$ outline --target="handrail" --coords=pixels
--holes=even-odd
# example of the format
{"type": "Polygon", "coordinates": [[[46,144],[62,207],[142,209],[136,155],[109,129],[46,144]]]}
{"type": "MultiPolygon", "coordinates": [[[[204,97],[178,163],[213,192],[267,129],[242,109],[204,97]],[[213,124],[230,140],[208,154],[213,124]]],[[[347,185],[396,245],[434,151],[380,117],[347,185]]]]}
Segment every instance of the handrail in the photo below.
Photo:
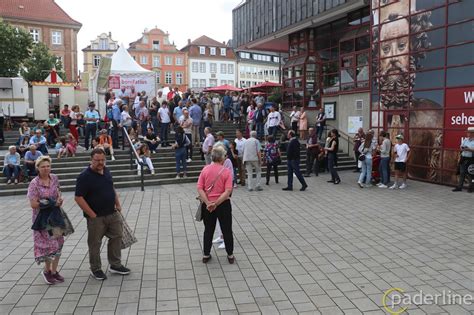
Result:
{"type": "Polygon", "coordinates": [[[126,127],[122,127],[123,129],[123,134],[125,134],[131,149],[130,150],[130,169],[133,170],[133,155],[135,155],[136,160],[140,167],[141,173],[140,171],[141,183],[141,191],[144,191],[144,174],[143,170],[144,164],[142,160],[140,158],[137,151],[136,150],[129,135],[126,127]]]}
{"type": "Polygon", "coordinates": [[[344,139],[347,143],[347,154],[350,155],[350,145],[352,144],[353,147],[354,143],[353,137],[352,137],[334,126],[327,124],[326,123],[326,127],[329,129],[337,129],[339,134],[343,137],[341,138],[344,139]]]}

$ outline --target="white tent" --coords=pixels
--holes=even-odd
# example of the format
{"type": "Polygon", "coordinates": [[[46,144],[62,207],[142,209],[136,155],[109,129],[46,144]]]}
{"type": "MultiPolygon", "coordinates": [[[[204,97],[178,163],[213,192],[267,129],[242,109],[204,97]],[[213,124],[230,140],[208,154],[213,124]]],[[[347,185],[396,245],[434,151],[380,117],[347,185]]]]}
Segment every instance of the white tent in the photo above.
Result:
{"type": "MultiPolygon", "coordinates": [[[[140,66],[131,56],[122,44],[111,58],[111,65],[108,86],[110,88],[117,94],[123,86],[129,93],[132,87],[138,92],[145,91],[150,98],[156,95],[156,73],[140,66]]],[[[97,91],[98,71],[96,72],[89,82],[89,87],[90,99],[95,101],[101,114],[105,113],[105,105],[104,95],[106,91],[97,91]]]]}

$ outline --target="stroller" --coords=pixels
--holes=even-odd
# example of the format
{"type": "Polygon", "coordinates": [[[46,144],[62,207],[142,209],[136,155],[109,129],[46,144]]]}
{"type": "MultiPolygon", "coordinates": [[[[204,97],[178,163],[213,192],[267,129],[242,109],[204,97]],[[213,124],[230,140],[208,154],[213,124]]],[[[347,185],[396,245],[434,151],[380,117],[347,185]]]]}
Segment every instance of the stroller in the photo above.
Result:
{"type": "Polygon", "coordinates": [[[381,179],[381,175],[379,169],[380,164],[381,160],[381,157],[379,152],[377,152],[377,153],[373,155],[372,160],[371,182],[375,185],[375,184],[379,183],[381,179]]]}

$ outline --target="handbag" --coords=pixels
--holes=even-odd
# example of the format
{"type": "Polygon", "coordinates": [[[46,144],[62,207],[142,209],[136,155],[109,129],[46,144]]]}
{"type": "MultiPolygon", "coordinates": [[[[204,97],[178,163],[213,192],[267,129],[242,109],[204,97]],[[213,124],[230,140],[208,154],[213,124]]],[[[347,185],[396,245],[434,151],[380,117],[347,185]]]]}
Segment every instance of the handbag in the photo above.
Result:
{"type": "Polygon", "coordinates": [[[121,249],[124,249],[129,247],[138,241],[134,234],[133,230],[130,227],[127,223],[121,211],[117,211],[122,219],[123,233],[121,245],[121,249]]]}
{"type": "MultiPolygon", "coordinates": [[[[200,196],[199,196],[195,199],[197,199],[201,202],[199,202],[197,210],[195,214],[195,220],[199,222],[200,221],[202,221],[203,215],[203,210],[202,210],[204,202],[200,199],[200,196]]],[[[223,165],[221,169],[219,172],[216,177],[211,184],[206,190],[206,193],[209,193],[213,188],[216,182],[224,170],[225,168],[223,165]]]]}
{"type": "Polygon", "coordinates": [[[365,154],[361,154],[358,159],[360,161],[365,161],[366,157],[365,154]]]}

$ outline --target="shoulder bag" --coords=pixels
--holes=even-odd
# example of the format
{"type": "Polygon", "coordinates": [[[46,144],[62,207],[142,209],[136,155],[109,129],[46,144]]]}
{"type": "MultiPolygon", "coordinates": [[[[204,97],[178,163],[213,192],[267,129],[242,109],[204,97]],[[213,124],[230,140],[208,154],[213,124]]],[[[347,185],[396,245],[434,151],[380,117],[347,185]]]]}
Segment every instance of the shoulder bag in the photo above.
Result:
{"type": "Polygon", "coordinates": [[[124,249],[129,247],[132,245],[137,242],[137,238],[135,236],[133,231],[127,223],[121,211],[117,211],[119,214],[122,220],[123,233],[121,245],[121,249],[124,249]]]}
{"type": "MultiPolygon", "coordinates": [[[[200,196],[197,196],[199,197],[195,198],[199,200],[199,204],[197,210],[195,214],[195,220],[198,221],[202,221],[203,214],[202,211],[203,206],[203,202],[200,198],[200,196]]],[[[209,193],[213,188],[215,184],[224,170],[225,168],[223,165],[221,169],[219,172],[216,177],[211,184],[206,190],[206,193],[209,193]]]]}

